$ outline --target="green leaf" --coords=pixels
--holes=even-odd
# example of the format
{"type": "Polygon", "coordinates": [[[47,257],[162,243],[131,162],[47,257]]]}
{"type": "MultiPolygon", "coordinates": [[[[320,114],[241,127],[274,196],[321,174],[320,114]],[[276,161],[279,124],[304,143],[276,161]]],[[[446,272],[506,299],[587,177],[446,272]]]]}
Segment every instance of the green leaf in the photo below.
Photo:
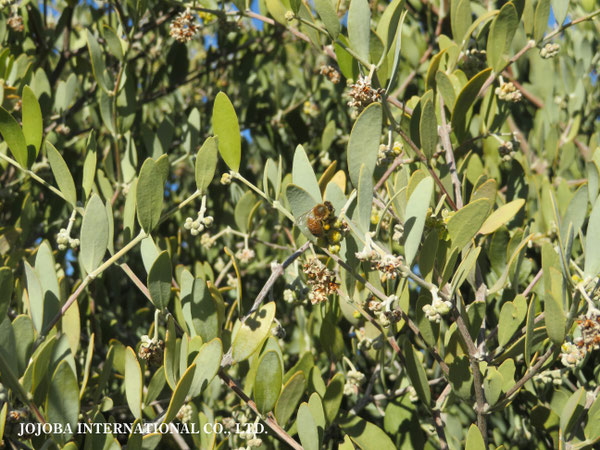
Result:
{"type": "Polygon", "coordinates": [[[315,203],[320,203],[322,198],[321,192],[319,186],[315,173],[306,153],[304,149],[301,145],[298,145],[295,150],[292,169],[292,183],[293,183],[306,191],[314,199],[315,203]]]}
{"type": "Polygon", "coordinates": [[[370,23],[371,13],[368,1],[366,0],[352,0],[349,6],[347,23],[350,46],[365,62],[369,62],[370,23]]]}
{"type": "Polygon", "coordinates": [[[543,38],[545,30],[547,29],[550,12],[550,6],[551,8],[550,0],[539,0],[535,10],[533,39],[538,42],[543,38]]]}
{"type": "Polygon", "coordinates": [[[6,317],[8,311],[13,290],[13,276],[12,271],[9,267],[3,266],[5,267],[0,267],[0,318],[6,317]]]}
{"type": "Polygon", "coordinates": [[[191,364],[182,376],[174,390],[167,412],[163,420],[163,423],[169,423],[174,420],[181,407],[185,404],[187,395],[190,391],[194,377],[196,368],[196,364],[191,364]]]}
{"type": "Polygon", "coordinates": [[[422,108],[419,126],[420,139],[424,154],[429,159],[431,159],[435,153],[438,135],[437,130],[438,129],[434,103],[432,100],[426,100],[422,108]]]}
{"type": "Polygon", "coordinates": [[[298,435],[299,435],[301,444],[305,450],[319,450],[319,437],[317,427],[314,419],[307,403],[302,403],[298,409],[297,420],[298,435]]]}
{"type": "Polygon", "coordinates": [[[182,307],[184,314],[186,318],[190,317],[192,321],[186,320],[187,324],[193,335],[199,335],[205,343],[219,336],[220,327],[217,306],[208,288],[206,281],[201,278],[196,278],[193,283],[192,293],[187,300],[183,302],[182,307]]]}
{"type": "Polygon", "coordinates": [[[475,236],[488,215],[490,208],[490,202],[486,199],[480,199],[470,203],[456,212],[449,220],[447,226],[450,237],[452,242],[452,246],[462,250],[471,240],[475,236]]]}
{"type": "Polygon", "coordinates": [[[171,289],[172,269],[170,254],[165,250],[156,258],[148,274],[147,283],[151,299],[156,308],[160,310],[164,310],[167,308],[170,298],[171,289]]]}
{"type": "Polygon", "coordinates": [[[472,424],[469,429],[467,435],[465,447],[465,450],[486,450],[485,443],[480,431],[475,424],[472,424]]]}
{"type": "Polygon", "coordinates": [[[512,2],[509,2],[504,4],[499,13],[494,20],[491,25],[488,39],[486,52],[488,63],[493,69],[495,73],[499,72],[509,60],[509,53],[511,44],[517,28],[519,21],[516,9],[512,2]]]}
{"type": "Polygon", "coordinates": [[[142,395],[143,389],[142,372],[134,350],[129,346],[125,351],[125,391],[127,403],[131,412],[136,419],[142,419],[142,395]]]}
{"type": "Polygon", "coordinates": [[[104,204],[98,195],[94,194],[89,200],[83,216],[80,239],[81,247],[80,255],[83,267],[89,273],[93,272],[101,263],[108,247],[109,227],[104,204]]]}
{"type": "Polygon", "coordinates": [[[310,397],[308,402],[308,406],[312,417],[315,423],[319,437],[319,446],[321,446],[323,439],[326,422],[320,395],[316,392],[313,392],[310,397]]]}
{"type": "Polygon", "coordinates": [[[254,397],[256,405],[261,414],[265,414],[273,409],[279,397],[282,386],[282,364],[276,351],[268,351],[261,356],[259,361],[254,384],[254,397]]]}
{"type": "MultiPolygon", "coordinates": [[[[45,408],[48,422],[55,424],[69,425],[75,431],[80,409],[79,396],[79,388],[76,376],[67,361],[63,360],[59,364],[52,376],[46,399],[45,408]]],[[[62,436],[64,440],[68,440],[72,437],[71,433],[65,432],[62,436]]],[[[54,436],[61,436],[59,433],[54,436]]]]}
{"type": "Polygon", "coordinates": [[[567,16],[569,5],[569,0],[551,0],[551,4],[553,15],[554,13],[555,20],[558,25],[562,25],[564,22],[567,16]]]}
{"type": "Polygon", "coordinates": [[[273,301],[263,305],[242,323],[233,337],[232,352],[232,358],[234,362],[243,361],[253,354],[260,346],[268,336],[275,313],[276,307],[273,301]]]}
{"type": "Polygon", "coordinates": [[[239,230],[245,233],[248,232],[250,220],[252,215],[253,209],[256,203],[256,197],[251,191],[247,191],[237,202],[235,206],[234,215],[234,219],[237,226],[239,230]]]}
{"type": "MultiPolygon", "coordinates": [[[[502,307],[500,312],[498,330],[498,342],[500,346],[504,347],[519,328],[525,317],[526,311],[520,311],[515,304],[517,300],[516,298],[514,302],[506,302],[502,307]]],[[[521,294],[520,296],[524,301],[525,299],[521,294]]]]}
{"type": "Polygon", "coordinates": [[[460,92],[453,106],[451,121],[453,129],[461,136],[465,133],[467,122],[467,114],[477,99],[479,91],[493,70],[491,68],[487,68],[470,79],[460,92]]]}
{"type": "Polygon", "coordinates": [[[594,205],[588,222],[588,226],[586,231],[585,252],[585,262],[584,271],[586,275],[593,277],[597,276],[600,272],[600,251],[597,250],[600,248],[600,233],[596,232],[600,229],[600,197],[598,197],[594,205]]]}
{"type": "Polygon", "coordinates": [[[27,146],[33,146],[35,150],[35,156],[38,156],[43,136],[43,122],[41,110],[39,103],[35,94],[29,86],[24,86],[22,93],[22,110],[23,132],[27,146]]]}
{"type": "Polygon", "coordinates": [[[225,93],[219,92],[216,97],[213,109],[212,121],[213,125],[213,130],[218,139],[218,148],[221,156],[229,168],[235,172],[239,171],[241,156],[241,143],[240,130],[237,115],[231,102],[225,93]]]}
{"type": "Polygon", "coordinates": [[[481,247],[475,247],[468,250],[466,257],[463,252],[464,257],[456,271],[451,283],[451,292],[454,293],[460,288],[469,275],[473,270],[477,261],[477,259],[481,250],[481,247]]]}
{"type": "Polygon", "coordinates": [[[0,106],[0,133],[14,157],[21,167],[25,168],[29,168],[35,159],[33,153],[29,154],[25,137],[18,123],[10,113],[0,106]]]}
{"type": "Polygon", "coordinates": [[[285,26],[287,23],[285,16],[287,9],[282,2],[282,0],[265,0],[265,5],[269,13],[275,20],[277,22],[285,26]]]}
{"type": "Polygon", "coordinates": [[[373,200],[373,185],[372,174],[368,172],[365,166],[361,164],[359,179],[357,200],[358,224],[363,232],[367,232],[369,231],[371,220],[371,215],[373,200]]]}
{"type": "Polygon", "coordinates": [[[428,408],[431,400],[431,393],[426,374],[423,366],[409,340],[407,339],[404,344],[404,353],[406,365],[406,370],[409,378],[420,400],[424,403],[428,408]]]}
{"type": "Polygon", "coordinates": [[[464,39],[465,35],[471,24],[471,15],[470,0],[451,0],[450,10],[452,34],[455,42],[460,45],[464,39]]]}
{"type": "Polygon", "coordinates": [[[479,233],[484,234],[490,234],[494,232],[502,226],[509,222],[517,213],[525,203],[525,199],[516,199],[502,206],[492,213],[485,221],[479,230],[479,233]]]}
{"type": "Polygon", "coordinates": [[[490,406],[493,406],[498,400],[501,394],[502,388],[504,381],[502,376],[498,370],[494,367],[488,367],[486,376],[484,380],[484,384],[485,396],[486,400],[490,406]]]}
{"type": "Polygon", "coordinates": [[[421,180],[411,194],[407,204],[405,215],[404,234],[404,241],[405,259],[408,266],[411,266],[417,253],[421,241],[427,213],[433,192],[434,187],[432,178],[428,177],[421,180]]]}
{"type": "Polygon", "coordinates": [[[586,392],[583,386],[572,394],[563,406],[560,416],[560,426],[561,432],[567,435],[571,432],[574,425],[577,424],[581,415],[584,411],[584,406],[586,402],[586,392]]]}
{"type": "Polygon", "coordinates": [[[340,33],[341,25],[334,6],[331,0],[315,0],[314,5],[316,10],[324,24],[331,38],[335,41],[340,33]]]}
{"type": "Polygon", "coordinates": [[[96,170],[97,161],[95,133],[93,129],[89,135],[86,144],[85,156],[83,170],[82,187],[84,191],[85,199],[87,200],[91,192],[94,181],[96,170]]]}
{"type": "Polygon", "coordinates": [[[67,201],[73,206],[75,206],[77,201],[76,194],[76,190],[73,178],[66,163],[59,152],[50,142],[46,141],[46,151],[50,166],[58,186],[67,201]]]}
{"type": "Polygon", "coordinates": [[[154,160],[148,157],[142,166],[137,184],[136,193],[137,217],[141,227],[146,233],[150,233],[156,226],[159,222],[163,204],[164,185],[161,181],[162,175],[154,160]]]}
{"type": "Polygon", "coordinates": [[[196,367],[196,370],[188,394],[192,399],[199,395],[210,383],[219,369],[223,353],[222,348],[222,342],[218,337],[209,342],[205,343],[198,352],[193,361],[196,367]]]}
{"type": "Polygon", "coordinates": [[[551,280],[551,295],[546,295],[544,299],[544,309],[545,313],[544,320],[548,336],[552,342],[558,346],[562,345],[565,338],[566,330],[566,318],[563,303],[563,277],[562,272],[551,266],[548,274],[551,280]]]}
{"type": "Polygon", "coordinates": [[[339,424],[345,434],[350,437],[352,441],[364,450],[395,450],[396,447],[390,438],[385,432],[375,425],[357,416],[349,417],[339,421],[339,424]]]}
{"type": "Polygon", "coordinates": [[[213,179],[217,164],[217,138],[213,137],[209,137],[198,151],[195,163],[195,177],[197,189],[201,192],[205,192],[213,179]]]}
{"type": "Polygon", "coordinates": [[[302,371],[297,371],[287,382],[283,387],[280,395],[275,406],[274,413],[278,423],[283,426],[285,425],[296,410],[297,405],[304,393],[305,382],[306,382],[304,374],[302,371]]]}
{"type": "Polygon", "coordinates": [[[327,424],[331,425],[336,418],[343,398],[343,393],[345,381],[344,375],[341,373],[337,373],[330,381],[323,397],[323,408],[327,424]]]}
{"type": "Polygon", "coordinates": [[[587,215],[588,190],[587,185],[582,185],[576,192],[569,204],[565,213],[560,222],[560,238],[563,243],[567,243],[567,232],[569,228],[569,224],[571,224],[573,228],[573,234],[577,237],[587,215]]]}
{"type": "Polygon", "coordinates": [[[87,43],[91,58],[92,67],[94,76],[99,86],[107,93],[112,91],[113,87],[106,69],[101,49],[96,39],[88,29],[87,32],[87,43]]]}
{"type": "Polygon", "coordinates": [[[358,185],[361,165],[365,164],[368,174],[372,175],[376,165],[380,142],[380,138],[382,123],[382,118],[381,105],[378,103],[373,103],[366,108],[359,116],[353,126],[348,144],[347,152],[348,168],[352,183],[356,188],[358,185]]]}
{"type": "Polygon", "coordinates": [[[173,317],[170,317],[167,324],[167,330],[165,340],[164,362],[165,378],[171,389],[175,389],[178,378],[179,362],[179,353],[177,350],[177,339],[173,317]]]}

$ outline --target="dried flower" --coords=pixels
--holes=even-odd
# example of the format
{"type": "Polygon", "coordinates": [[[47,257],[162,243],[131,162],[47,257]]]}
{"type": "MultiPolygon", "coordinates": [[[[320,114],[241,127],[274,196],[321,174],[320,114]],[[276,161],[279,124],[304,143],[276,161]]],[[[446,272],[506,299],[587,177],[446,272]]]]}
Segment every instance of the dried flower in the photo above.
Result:
{"type": "Polygon", "coordinates": [[[161,366],[163,359],[164,347],[164,343],[162,340],[158,340],[150,339],[148,335],[144,335],[141,339],[141,344],[138,353],[139,358],[148,361],[149,364],[153,366],[161,366]]]}
{"type": "Polygon", "coordinates": [[[188,8],[177,16],[170,24],[170,35],[179,42],[188,42],[198,33],[199,27],[195,22],[195,19],[188,8]]]}
{"type": "Polygon", "coordinates": [[[307,277],[307,282],[311,289],[308,296],[312,304],[320,303],[326,301],[328,295],[336,293],[339,287],[334,272],[328,269],[318,259],[313,258],[302,267],[307,277]]]}
{"type": "Polygon", "coordinates": [[[335,68],[330,65],[325,65],[321,67],[320,72],[321,74],[326,76],[332,83],[337,84],[340,82],[341,78],[340,74],[335,68]]]}
{"type": "Polygon", "coordinates": [[[378,261],[374,262],[374,266],[378,271],[382,272],[381,277],[381,281],[384,282],[388,279],[396,279],[400,271],[400,267],[402,262],[402,256],[396,256],[389,254],[385,254],[387,255],[382,256],[378,261]]]}
{"type": "Polygon", "coordinates": [[[371,86],[371,80],[367,77],[360,75],[358,81],[350,86],[350,90],[349,94],[352,99],[348,102],[348,106],[357,108],[358,109],[362,109],[370,104],[378,101],[381,99],[381,95],[384,91],[381,89],[373,89],[371,86]]]}
{"type": "Polygon", "coordinates": [[[7,21],[8,26],[14,31],[19,32],[25,31],[24,30],[23,19],[21,15],[15,14],[10,17],[7,21]]]}

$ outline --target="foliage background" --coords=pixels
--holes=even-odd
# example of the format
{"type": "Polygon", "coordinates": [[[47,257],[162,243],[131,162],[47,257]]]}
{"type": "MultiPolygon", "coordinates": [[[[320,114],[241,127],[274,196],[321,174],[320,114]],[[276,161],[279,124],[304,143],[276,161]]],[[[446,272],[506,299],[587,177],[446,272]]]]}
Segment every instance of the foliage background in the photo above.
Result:
{"type": "Polygon", "coordinates": [[[598,185],[600,176],[598,2],[556,0],[471,1],[298,1],[218,2],[206,0],[187,5],[173,1],[130,0],[103,2],[5,2],[0,17],[0,134],[0,260],[0,366],[1,394],[0,436],[9,447],[235,448],[254,445],[266,448],[451,448],[592,446],[598,439],[599,402],[597,282],[600,270],[598,185]],[[270,434],[90,435],[17,436],[19,422],[191,421],[196,424],[256,421],[261,416],[270,434]],[[341,242],[314,242],[299,216],[321,201],[322,192],[351,227],[341,242]],[[316,254],[335,274],[340,289],[324,303],[311,305],[304,265],[316,254]],[[348,106],[349,92],[360,76],[369,78],[378,100],[365,109],[348,106]],[[169,27],[189,5],[198,28],[189,42],[176,42],[169,27]],[[521,97],[518,103],[496,94],[509,81],[521,97]],[[200,210],[208,229],[194,235],[189,228],[200,210]],[[449,312],[439,305],[440,323],[426,311],[437,301],[450,303],[449,312]],[[376,251],[374,261],[357,259],[356,252],[376,251]],[[321,71],[326,65],[340,76],[339,84],[321,71]],[[231,170],[232,184],[218,181],[231,170]],[[253,304],[262,308],[250,317],[253,304]]]}

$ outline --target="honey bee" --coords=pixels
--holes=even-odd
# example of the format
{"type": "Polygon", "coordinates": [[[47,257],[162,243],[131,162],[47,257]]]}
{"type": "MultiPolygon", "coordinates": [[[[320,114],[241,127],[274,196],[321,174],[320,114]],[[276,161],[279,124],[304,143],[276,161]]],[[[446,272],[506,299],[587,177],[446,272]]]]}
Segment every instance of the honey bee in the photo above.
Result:
{"type": "Polygon", "coordinates": [[[306,225],[311,234],[317,237],[323,237],[326,232],[330,229],[331,225],[328,220],[334,216],[334,210],[333,206],[329,201],[325,201],[324,203],[316,205],[310,210],[301,216],[301,219],[306,225]]]}

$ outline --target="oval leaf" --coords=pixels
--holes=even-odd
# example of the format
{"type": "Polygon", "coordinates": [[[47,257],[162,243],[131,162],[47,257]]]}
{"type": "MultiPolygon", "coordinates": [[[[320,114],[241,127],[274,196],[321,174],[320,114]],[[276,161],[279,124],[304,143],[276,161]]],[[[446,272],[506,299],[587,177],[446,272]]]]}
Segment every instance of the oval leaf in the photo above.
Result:
{"type": "Polygon", "coordinates": [[[89,273],[93,272],[100,264],[108,247],[109,231],[108,221],[104,204],[98,195],[94,194],[90,199],[84,213],[81,228],[80,242],[81,248],[80,254],[82,263],[86,271],[89,273]]]}
{"type": "Polygon", "coordinates": [[[432,178],[428,177],[421,180],[410,196],[407,205],[405,214],[404,233],[405,241],[404,245],[405,253],[405,258],[407,265],[411,265],[417,253],[421,240],[426,218],[434,187],[432,178]]]}
{"type": "Polygon", "coordinates": [[[158,181],[163,179],[160,171],[153,159],[148,158],[142,166],[137,184],[136,193],[136,197],[137,215],[140,225],[146,233],[150,233],[159,222],[163,204],[163,183],[158,181]]]}
{"type": "Polygon", "coordinates": [[[65,198],[72,206],[76,206],[76,188],[72,176],[66,163],[60,153],[50,142],[46,141],[46,151],[49,163],[58,186],[65,198]]]}
{"type": "Polygon", "coordinates": [[[448,222],[447,226],[450,237],[452,241],[452,246],[462,250],[477,233],[481,226],[484,222],[490,210],[490,202],[486,199],[480,199],[470,203],[455,213],[448,222]]]}
{"type": "Polygon", "coordinates": [[[154,305],[160,310],[167,308],[169,302],[171,289],[172,269],[171,261],[169,253],[165,250],[156,258],[149,272],[147,282],[151,299],[154,305]]]}
{"type": "Polygon", "coordinates": [[[200,192],[205,192],[213,179],[217,163],[217,138],[213,137],[209,137],[198,151],[195,164],[195,177],[197,188],[200,192]]]}
{"type": "Polygon", "coordinates": [[[13,155],[15,160],[24,168],[28,168],[34,162],[33,154],[29,158],[25,137],[18,123],[10,113],[0,106],[0,132],[9,149],[13,155]]]}
{"type": "Polygon", "coordinates": [[[241,156],[241,141],[240,130],[237,115],[231,102],[225,93],[219,92],[216,97],[213,109],[212,121],[214,133],[218,138],[218,148],[222,158],[230,169],[236,172],[239,171],[241,156]]]}
{"type": "Polygon", "coordinates": [[[509,222],[517,213],[525,203],[525,199],[517,199],[502,206],[492,213],[485,221],[479,230],[479,233],[484,234],[488,234],[492,233],[502,226],[509,222]]]}
{"type": "Polygon", "coordinates": [[[347,152],[348,168],[351,180],[354,186],[357,187],[359,182],[360,170],[361,165],[365,164],[368,174],[372,175],[376,165],[380,142],[380,138],[382,123],[382,118],[381,105],[378,103],[373,103],[366,108],[358,117],[351,131],[347,152]]]}
{"type": "MultiPolygon", "coordinates": [[[[76,429],[80,409],[79,396],[79,388],[76,376],[67,361],[63,360],[58,366],[52,376],[46,399],[46,414],[49,422],[55,424],[70,425],[71,429],[76,429]]],[[[73,434],[65,432],[62,436],[66,440],[70,439],[73,434]]]]}
{"type": "Polygon", "coordinates": [[[203,345],[194,359],[193,363],[196,367],[196,369],[188,395],[192,398],[196,397],[205,389],[215,376],[220,366],[223,352],[222,351],[222,341],[218,338],[216,338],[211,341],[203,345]]]}
{"type": "Polygon", "coordinates": [[[128,405],[132,413],[136,419],[142,419],[142,394],[143,390],[142,373],[140,366],[135,353],[131,347],[127,347],[124,354],[125,362],[125,392],[128,405]]]}
{"type": "Polygon", "coordinates": [[[296,410],[297,405],[304,393],[305,377],[302,371],[298,371],[292,376],[284,386],[278,399],[274,411],[277,422],[281,425],[285,425],[296,410]]]}
{"type": "Polygon", "coordinates": [[[422,108],[419,126],[420,139],[424,154],[429,159],[431,159],[435,153],[437,142],[438,133],[437,132],[437,121],[434,103],[432,100],[427,100],[422,108]]]}
{"type": "Polygon", "coordinates": [[[254,384],[254,398],[258,409],[263,415],[273,409],[279,397],[282,386],[282,364],[276,351],[268,351],[260,358],[254,384]]]}
{"type": "Polygon", "coordinates": [[[304,149],[301,145],[298,145],[295,151],[292,170],[292,182],[309,193],[316,203],[320,202],[322,197],[318,182],[312,166],[304,149]]]}
{"type": "Polygon", "coordinates": [[[254,353],[264,341],[269,333],[276,309],[274,301],[261,306],[257,311],[256,311],[240,326],[235,335],[232,346],[232,358],[235,363],[246,359],[254,353]]]}
{"type": "Polygon", "coordinates": [[[38,100],[35,94],[29,86],[24,86],[22,93],[22,110],[23,132],[27,147],[32,146],[35,150],[35,156],[37,157],[41,145],[43,134],[43,122],[41,110],[38,100]]]}
{"type": "Polygon", "coordinates": [[[319,439],[318,430],[307,403],[302,403],[298,411],[297,420],[298,435],[299,435],[301,444],[305,450],[319,450],[319,439]]]}
{"type": "Polygon", "coordinates": [[[349,6],[347,23],[350,46],[365,62],[369,61],[370,26],[371,13],[368,0],[352,0],[349,6]]]}
{"type": "Polygon", "coordinates": [[[192,364],[187,369],[177,384],[170,401],[168,409],[162,423],[169,423],[175,418],[180,409],[185,403],[195,375],[196,365],[192,364]]]}

